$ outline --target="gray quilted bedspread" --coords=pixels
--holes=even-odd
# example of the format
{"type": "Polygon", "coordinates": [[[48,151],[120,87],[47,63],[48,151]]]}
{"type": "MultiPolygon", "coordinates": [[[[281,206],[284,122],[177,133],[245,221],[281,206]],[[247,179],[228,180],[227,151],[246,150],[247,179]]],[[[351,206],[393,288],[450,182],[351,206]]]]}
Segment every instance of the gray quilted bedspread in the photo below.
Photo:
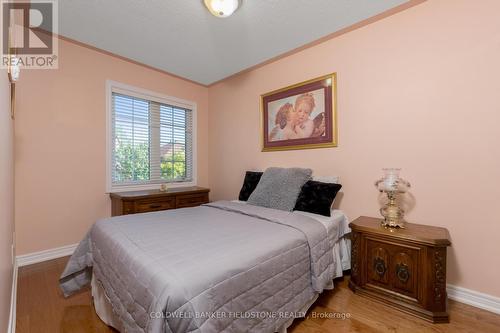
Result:
{"type": "Polygon", "coordinates": [[[120,332],[274,332],[298,313],[312,298],[329,284],[333,275],[333,261],[332,248],[325,228],[320,222],[299,214],[232,202],[220,201],[199,207],[108,218],[95,223],[74,253],[60,279],[60,285],[66,297],[89,284],[92,273],[103,288],[121,325],[120,332]]]}

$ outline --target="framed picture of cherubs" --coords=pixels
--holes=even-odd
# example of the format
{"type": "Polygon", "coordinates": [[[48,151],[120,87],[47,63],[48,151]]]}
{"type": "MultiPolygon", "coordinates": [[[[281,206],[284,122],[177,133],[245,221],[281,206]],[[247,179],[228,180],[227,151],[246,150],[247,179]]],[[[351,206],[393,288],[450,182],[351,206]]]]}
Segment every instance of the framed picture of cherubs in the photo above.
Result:
{"type": "Polygon", "coordinates": [[[262,134],[263,142],[262,151],[270,151],[300,149],[332,147],[337,147],[336,99],[336,73],[328,75],[300,83],[261,95],[262,134]]]}

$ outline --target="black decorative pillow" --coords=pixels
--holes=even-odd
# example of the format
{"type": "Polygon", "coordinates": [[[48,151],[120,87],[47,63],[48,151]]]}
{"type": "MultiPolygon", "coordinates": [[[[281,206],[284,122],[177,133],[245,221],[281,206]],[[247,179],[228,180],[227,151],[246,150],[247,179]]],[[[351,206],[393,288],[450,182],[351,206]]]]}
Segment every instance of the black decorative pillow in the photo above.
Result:
{"type": "Polygon", "coordinates": [[[319,182],[311,180],[304,184],[297,200],[294,210],[296,210],[308,212],[326,216],[330,216],[330,212],[331,206],[337,194],[342,187],[343,186],[339,184],[319,182]]]}
{"type": "Polygon", "coordinates": [[[239,194],[239,200],[242,201],[247,201],[250,196],[257,186],[262,176],[263,172],[257,172],[247,171],[244,180],[244,182],[239,194]]]}

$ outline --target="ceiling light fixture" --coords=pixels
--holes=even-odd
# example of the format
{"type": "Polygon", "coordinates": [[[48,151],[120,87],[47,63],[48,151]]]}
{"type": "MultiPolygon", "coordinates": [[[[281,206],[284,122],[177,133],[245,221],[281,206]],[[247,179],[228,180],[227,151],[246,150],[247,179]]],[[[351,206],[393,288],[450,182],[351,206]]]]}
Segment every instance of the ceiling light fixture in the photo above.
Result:
{"type": "Polygon", "coordinates": [[[221,18],[225,18],[231,15],[237,10],[240,5],[240,0],[204,0],[205,5],[212,15],[221,18]]]}

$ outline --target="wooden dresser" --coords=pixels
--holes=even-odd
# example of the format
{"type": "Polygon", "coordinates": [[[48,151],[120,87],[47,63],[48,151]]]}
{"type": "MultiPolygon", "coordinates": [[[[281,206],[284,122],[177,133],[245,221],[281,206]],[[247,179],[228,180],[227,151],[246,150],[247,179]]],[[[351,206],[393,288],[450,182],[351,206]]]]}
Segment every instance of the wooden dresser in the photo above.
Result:
{"type": "Polygon", "coordinates": [[[181,188],[171,188],[164,192],[157,190],[136,191],[128,192],[110,193],[112,204],[112,216],[116,216],[129,214],[140,213],[196,206],[209,202],[209,189],[200,187],[185,187],[181,188]]]}
{"type": "Polygon", "coordinates": [[[350,288],[357,293],[380,301],[390,306],[432,322],[449,322],[447,310],[446,275],[446,257],[447,247],[451,244],[448,230],[444,228],[407,223],[405,229],[387,229],[380,225],[381,219],[366,217],[360,217],[350,224],[352,231],[352,248],[350,288]]]}

